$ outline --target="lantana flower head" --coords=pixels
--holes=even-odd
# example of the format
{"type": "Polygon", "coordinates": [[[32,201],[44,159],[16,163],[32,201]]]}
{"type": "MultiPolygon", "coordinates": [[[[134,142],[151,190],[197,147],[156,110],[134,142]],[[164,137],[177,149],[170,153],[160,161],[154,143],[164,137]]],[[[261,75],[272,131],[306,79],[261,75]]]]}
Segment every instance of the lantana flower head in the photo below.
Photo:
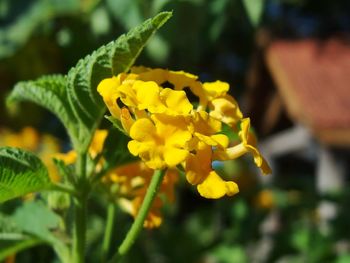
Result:
{"type": "Polygon", "coordinates": [[[257,149],[255,137],[250,130],[250,122],[248,118],[244,118],[235,99],[229,93],[229,84],[221,81],[201,83],[196,75],[180,71],[174,71],[162,69],[154,69],[142,67],[134,67],[128,74],[124,73],[101,82],[97,88],[104,100],[112,116],[120,121],[124,130],[131,139],[128,145],[129,152],[139,157],[149,169],[179,168],[184,170],[189,183],[196,185],[200,195],[207,198],[217,198],[234,195],[239,191],[236,182],[223,180],[211,165],[214,160],[226,161],[235,159],[247,153],[253,154],[255,164],[265,173],[271,172],[268,165],[257,149]],[[239,136],[241,143],[232,146],[227,135],[222,132],[223,125],[229,126],[235,133],[239,124],[240,126],[239,136]],[[190,102],[187,92],[189,89],[198,99],[199,103],[193,106],[190,102]],[[123,104],[119,107],[118,100],[123,104]]]}

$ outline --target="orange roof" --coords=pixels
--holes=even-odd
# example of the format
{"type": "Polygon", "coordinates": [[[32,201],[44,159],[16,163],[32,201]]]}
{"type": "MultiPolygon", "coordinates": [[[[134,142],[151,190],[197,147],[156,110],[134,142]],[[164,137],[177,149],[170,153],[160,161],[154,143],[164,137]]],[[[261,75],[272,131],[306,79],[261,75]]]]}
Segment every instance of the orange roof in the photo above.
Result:
{"type": "Polygon", "coordinates": [[[350,45],[336,39],[332,39],[324,42],[320,42],[315,40],[289,41],[276,41],[268,48],[266,57],[268,66],[283,99],[289,114],[294,121],[300,122],[309,127],[319,139],[325,143],[336,145],[350,145],[350,45]]]}

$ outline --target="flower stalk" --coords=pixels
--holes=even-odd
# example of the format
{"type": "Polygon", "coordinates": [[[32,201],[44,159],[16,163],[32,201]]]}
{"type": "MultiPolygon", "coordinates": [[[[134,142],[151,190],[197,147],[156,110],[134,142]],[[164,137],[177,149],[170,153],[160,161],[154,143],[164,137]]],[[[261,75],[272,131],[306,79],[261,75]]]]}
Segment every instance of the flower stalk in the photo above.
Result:
{"type": "Polygon", "coordinates": [[[74,199],[74,211],[75,215],[74,220],[74,226],[72,254],[73,260],[74,263],[81,263],[85,262],[85,252],[86,230],[87,196],[88,190],[86,176],[86,156],[87,158],[86,152],[78,155],[77,163],[76,165],[77,183],[76,188],[79,189],[80,195],[74,199]]]}
{"type": "Polygon", "coordinates": [[[109,203],[107,210],[107,219],[102,248],[102,251],[101,262],[105,262],[110,247],[111,239],[113,231],[113,227],[115,219],[116,207],[114,203],[109,203]]]}
{"type": "Polygon", "coordinates": [[[130,229],[125,238],[119,247],[117,251],[109,262],[118,262],[125,256],[136,240],[141,231],[143,227],[144,222],[155,198],[158,192],[160,186],[166,173],[166,169],[162,170],[157,170],[155,171],[142,204],[133,224],[130,229]]]}

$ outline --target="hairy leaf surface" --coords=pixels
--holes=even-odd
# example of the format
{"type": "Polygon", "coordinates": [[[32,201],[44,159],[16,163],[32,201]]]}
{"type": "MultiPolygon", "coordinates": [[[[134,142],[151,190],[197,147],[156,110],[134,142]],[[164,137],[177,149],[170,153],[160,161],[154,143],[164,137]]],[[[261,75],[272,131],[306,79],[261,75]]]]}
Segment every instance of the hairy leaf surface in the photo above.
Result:
{"type": "Polygon", "coordinates": [[[101,47],[89,55],[79,61],[76,66],[68,72],[68,96],[70,104],[74,112],[76,119],[80,122],[79,139],[82,143],[81,148],[86,149],[90,142],[93,134],[105,111],[105,107],[103,102],[97,91],[97,86],[99,82],[105,78],[110,77],[129,70],[144,47],[153,34],[170,18],[171,13],[167,12],[163,12],[152,18],[147,20],[124,35],[122,35],[116,40],[111,42],[106,45],[101,47]]]}
{"type": "Polygon", "coordinates": [[[25,195],[25,194],[50,188],[51,182],[46,168],[38,157],[31,153],[20,149],[7,147],[0,147],[0,203],[10,199],[25,195]]]}

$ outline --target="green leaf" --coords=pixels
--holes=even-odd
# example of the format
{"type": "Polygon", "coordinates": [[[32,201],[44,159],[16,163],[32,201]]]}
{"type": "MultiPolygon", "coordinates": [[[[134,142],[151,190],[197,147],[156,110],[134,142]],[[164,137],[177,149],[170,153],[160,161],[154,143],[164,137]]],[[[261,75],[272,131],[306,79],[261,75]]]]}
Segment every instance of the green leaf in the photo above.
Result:
{"type": "Polygon", "coordinates": [[[22,234],[21,234],[19,229],[16,225],[15,223],[10,216],[6,215],[7,214],[0,213],[0,240],[3,239],[7,239],[4,237],[9,235],[7,234],[14,234],[11,239],[16,239],[16,235],[18,239],[22,234]]]}
{"type": "Polygon", "coordinates": [[[17,226],[19,226],[23,232],[31,234],[44,240],[48,242],[52,243],[56,242],[56,237],[51,233],[49,229],[54,229],[58,227],[60,221],[60,217],[54,213],[41,201],[34,201],[32,202],[26,202],[15,211],[13,218],[17,226]]]}
{"type": "Polygon", "coordinates": [[[263,13],[265,0],[243,0],[243,4],[245,8],[248,15],[250,21],[253,26],[256,27],[259,25],[261,18],[263,13]]]}
{"type": "Polygon", "coordinates": [[[143,23],[130,31],[126,35],[122,35],[116,40],[111,42],[106,45],[101,47],[89,55],[79,61],[76,66],[68,72],[68,96],[71,107],[79,124],[79,132],[80,150],[85,151],[90,143],[94,132],[105,112],[105,107],[102,99],[97,92],[97,86],[99,82],[105,78],[110,77],[129,70],[144,47],[149,38],[170,18],[171,12],[163,12],[152,18],[147,20],[143,23]]]}
{"type": "Polygon", "coordinates": [[[60,224],[61,218],[53,212],[41,201],[36,201],[32,202],[26,202],[14,212],[13,218],[17,226],[19,226],[23,232],[33,235],[36,237],[49,243],[53,246],[60,258],[63,259],[67,258],[69,254],[68,248],[66,246],[51,230],[57,230],[60,224]]]}
{"type": "Polygon", "coordinates": [[[7,147],[0,147],[0,202],[15,198],[33,192],[50,188],[51,184],[47,169],[43,164],[38,157],[31,153],[20,149],[7,147]]]}
{"type": "Polygon", "coordinates": [[[39,105],[47,109],[57,116],[65,127],[74,145],[79,143],[78,139],[76,123],[75,117],[68,101],[68,96],[66,86],[67,81],[64,75],[48,75],[40,78],[34,81],[26,81],[17,83],[7,99],[7,104],[10,106],[15,103],[23,101],[30,101],[39,105]]]}

